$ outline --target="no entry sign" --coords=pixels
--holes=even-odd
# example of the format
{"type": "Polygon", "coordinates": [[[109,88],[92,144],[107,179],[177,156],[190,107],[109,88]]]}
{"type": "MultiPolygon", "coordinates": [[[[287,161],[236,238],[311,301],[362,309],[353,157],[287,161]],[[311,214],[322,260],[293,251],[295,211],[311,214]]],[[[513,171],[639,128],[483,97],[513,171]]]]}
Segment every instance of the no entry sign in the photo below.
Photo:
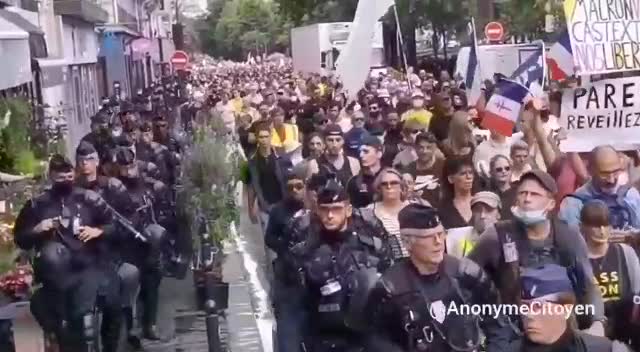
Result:
{"type": "Polygon", "coordinates": [[[188,54],[183,51],[175,51],[170,60],[171,64],[175,67],[174,68],[178,70],[185,69],[187,65],[189,62],[189,58],[188,54]]]}
{"type": "Polygon", "coordinates": [[[485,35],[488,40],[492,42],[498,42],[503,40],[504,36],[504,28],[502,24],[498,22],[491,22],[486,25],[485,30],[485,35]]]}

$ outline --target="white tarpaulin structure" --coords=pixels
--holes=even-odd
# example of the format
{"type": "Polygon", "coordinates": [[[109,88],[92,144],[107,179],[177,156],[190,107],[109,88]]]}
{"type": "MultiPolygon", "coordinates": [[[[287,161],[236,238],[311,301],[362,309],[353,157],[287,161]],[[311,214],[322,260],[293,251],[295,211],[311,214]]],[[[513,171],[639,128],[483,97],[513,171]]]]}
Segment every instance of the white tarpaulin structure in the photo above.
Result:
{"type": "Polygon", "coordinates": [[[393,0],[360,0],[356,11],[348,40],[344,49],[338,58],[336,65],[336,73],[341,79],[344,85],[344,89],[348,92],[350,98],[354,98],[362,87],[369,74],[372,58],[370,54],[373,47],[373,39],[377,23],[380,18],[386,14],[390,7],[395,4],[393,0]]]}
{"type": "Polygon", "coordinates": [[[2,75],[0,75],[0,90],[19,86],[32,80],[31,68],[30,63],[29,34],[25,31],[14,24],[1,17],[0,18],[0,56],[2,59],[2,75]]]}

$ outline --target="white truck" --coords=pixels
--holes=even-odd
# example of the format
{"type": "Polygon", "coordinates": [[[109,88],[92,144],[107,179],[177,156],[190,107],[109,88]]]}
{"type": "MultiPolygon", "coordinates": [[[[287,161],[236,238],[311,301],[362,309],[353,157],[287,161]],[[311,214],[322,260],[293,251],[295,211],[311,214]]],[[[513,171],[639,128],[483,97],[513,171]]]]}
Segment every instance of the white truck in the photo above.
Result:
{"type": "MultiPolygon", "coordinates": [[[[322,23],[301,27],[293,28],[291,34],[291,45],[292,51],[293,67],[295,72],[326,74],[334,70],[338,56],[346,44],[350,33],[351,22],[337,22],[335,23],[322,23]]],[[[385,57],[382,30],[382,23],[378,22],[374,33],[372,54],[372,68],[378,68],[385,67],[385,57]]]]}

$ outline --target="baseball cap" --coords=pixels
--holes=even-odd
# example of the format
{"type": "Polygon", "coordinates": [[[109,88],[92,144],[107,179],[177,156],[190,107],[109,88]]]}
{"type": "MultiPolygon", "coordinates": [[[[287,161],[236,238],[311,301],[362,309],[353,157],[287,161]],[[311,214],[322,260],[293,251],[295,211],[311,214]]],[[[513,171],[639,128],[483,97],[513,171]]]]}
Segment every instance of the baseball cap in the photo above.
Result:
{"type": "Polygon", "coordinates": [[[557,184],[553,177],[552,177],[547,173],[541,170],[532,170],[525,173],[521,176],[520,181],[521,182],[527,179],[531,179],[535,180],[541,184],[546,190],[552,193],[558,193],[558,189],[557,184]]]}
{"type": "Polygon", "coordinates": [[[528,301],[536,300],[556,302],[561,303],[565,303],[566,297],[571,297],[575,298],[574,286],[566,268],[556,264],[547,264],[542,266],[533,268],[525,268],[521,276],[521,299],[528,301]]]}
{"type": "Polygon", "coordinates": [[[412,93],[412,98],[424,98],[424,95],[422,91],[418,90],[414,90],[412,93]]]}
{"type": "Polygon", "coordinates": [[[377,137],[373,135],[369,134],[367,134],[362,138],[361,142],[361,146],[367,146],[375,148],[381,150],[383,146],[381,140],[377,137]]]}
{"type": "Polygon", "coordinates": [[[332,136],[343,136],[343,132],[341,127],[339,125],[335,124],[330,124],[325,127],[324,131],[324,135],[325,137],[332,136]]]}
{"type": "Polygon", "coordinates": [[[485,191],[476,193],[472,198],[471,203],[472,208],[475,204],[480,203],[485,204],[494,209],[498,209],[502,207],[501,201],[499,196],[493,192],[485,191]]]}

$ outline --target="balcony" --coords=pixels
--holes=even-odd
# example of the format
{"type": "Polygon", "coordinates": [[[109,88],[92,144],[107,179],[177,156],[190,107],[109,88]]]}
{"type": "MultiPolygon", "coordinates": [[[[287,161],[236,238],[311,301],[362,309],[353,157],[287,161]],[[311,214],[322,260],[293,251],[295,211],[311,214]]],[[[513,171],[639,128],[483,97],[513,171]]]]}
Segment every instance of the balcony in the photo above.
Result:
{"type": "Polygon", "coordinates": [[[56,15],[61,15],[73,17],[92,23],[106,23],[109,19],[108,13],[96,2],[89,0],[54,0],[54,11],[56,15]]]}

